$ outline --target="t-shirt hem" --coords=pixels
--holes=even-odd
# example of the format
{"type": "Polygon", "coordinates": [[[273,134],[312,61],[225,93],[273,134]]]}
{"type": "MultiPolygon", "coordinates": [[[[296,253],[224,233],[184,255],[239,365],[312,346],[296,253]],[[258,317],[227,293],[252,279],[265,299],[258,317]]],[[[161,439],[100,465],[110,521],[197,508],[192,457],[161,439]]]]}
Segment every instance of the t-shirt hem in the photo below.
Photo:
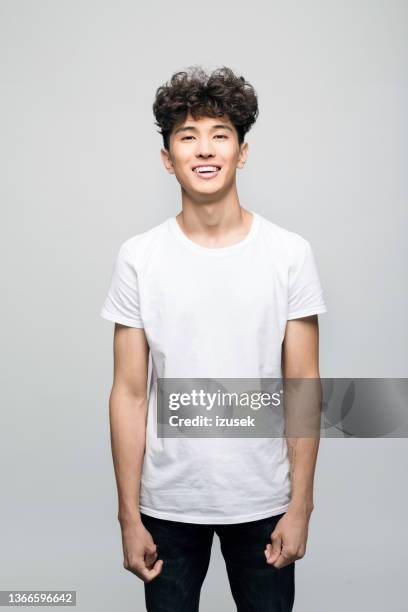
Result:
{"type": "Polygon", "coordinates": [[[322,306],[317,306],[302,310],[287,315],[287,320],[289,320],[306,316],[309,316],[315,314],[321,314],[327,312],[327,307],[324,305],[320,305],[322,306]]]}
{"type": "Polygon", "coordinates": [[[287,504],[260,512],[244,515],[235,515],[211,517],[209,516],[197,516],[179,513],[171,513],[149,508],[140,504],[139,506],[140,512],[149,516],[156,518],[173,521],[201,524],[233,524],[249,522],[273,516],[286,512],[289,506],[289,502],[287,504]]]}
{"type": "Polygon", "coordinates": [[[142,328],[144,327],[143,323],[135,320],[113,314],[105,310],[100,311],[100,316],[104,319],[121,324],[127,326],[138,328],[142,328]]]}

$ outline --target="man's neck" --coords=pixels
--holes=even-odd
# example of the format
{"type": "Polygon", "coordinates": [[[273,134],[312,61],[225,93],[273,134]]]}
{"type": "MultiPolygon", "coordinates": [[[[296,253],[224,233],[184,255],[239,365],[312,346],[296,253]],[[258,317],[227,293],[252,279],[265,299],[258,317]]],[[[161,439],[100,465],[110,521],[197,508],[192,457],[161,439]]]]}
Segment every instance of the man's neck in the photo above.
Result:
{"type": "Polygon", "coordinates": [[[178,224],[187,237],[201,245],[210,248],[220,248],[225,246],[229,246],[243,240],[250,230],[253,219],[253,215],[247,210],[241,207],[238,200],[222,201],[210,203],[194,203],[191,201],[183,201],[183,209],[176,217],[178,224]]]}

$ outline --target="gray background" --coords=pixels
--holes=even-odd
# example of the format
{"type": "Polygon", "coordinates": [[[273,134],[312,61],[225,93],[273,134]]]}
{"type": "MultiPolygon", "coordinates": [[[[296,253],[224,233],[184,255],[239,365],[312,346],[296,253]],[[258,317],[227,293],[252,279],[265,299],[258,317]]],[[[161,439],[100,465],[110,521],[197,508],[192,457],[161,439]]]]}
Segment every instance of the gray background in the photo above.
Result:
{"type": "MultiPolygon", "coordinates": [[[[249,158],[245,170],[238,173],[240,204],[307,238],[313,246],[329,311],[320,317],[321,377],[407,377],[407,288],[406,283],[407,181],[403,173],[407,150],[407,3],[393,0],[281,2],[157,2],[144,5],[128,1],[1,1],[1,198],[5,213],[2,218],[2,303],[1,520],[0,589],[77,589],[79,609],[89,612],[144,610],[143,582],[123,569],[120,533],[116,518],[116,494],[110,453],[107,403],[112,377],[112,325],[98,318],[120,242],[180,211],[179,185],[163,168],[158,154],[162,143],[150,111],[156,89],[176,71],[196,63],[210,69],[226,64],[247,78],[259,93],[260,117],[248,136],[249,158]]],[[[405,611],[407,549],[405,473],[406,439],[322,439],[317,469],[315,501],[306,556],[296,564],[296,612],[405,611]]],[[[217,538],[202,593],[201,611],[235,611],[217,538]]]]}

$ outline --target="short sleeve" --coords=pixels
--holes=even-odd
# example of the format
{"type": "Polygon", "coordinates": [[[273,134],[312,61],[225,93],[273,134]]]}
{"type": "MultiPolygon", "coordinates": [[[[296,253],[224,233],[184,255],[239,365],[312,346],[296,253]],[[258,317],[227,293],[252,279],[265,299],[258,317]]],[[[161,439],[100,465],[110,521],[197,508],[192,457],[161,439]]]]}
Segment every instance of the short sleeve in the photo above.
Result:
{"type": "Polygon", "coordinates": [[[321,313],[327,312],[327,310],[315,260],[310,243],[304,238],[302,251],[297,257],[297,261],[290,267],[289,274],[288,303],[288,320],[321,313]]]}
{"type": "Polygon", "coordinates": [[[100,312],[100,316],[105,319],[131,327],[144,328],[140,313],[138,282],[137,273],[127,246],[123,243],[116,258],[112,275],[109,289],[102,308],[100,312]]]}

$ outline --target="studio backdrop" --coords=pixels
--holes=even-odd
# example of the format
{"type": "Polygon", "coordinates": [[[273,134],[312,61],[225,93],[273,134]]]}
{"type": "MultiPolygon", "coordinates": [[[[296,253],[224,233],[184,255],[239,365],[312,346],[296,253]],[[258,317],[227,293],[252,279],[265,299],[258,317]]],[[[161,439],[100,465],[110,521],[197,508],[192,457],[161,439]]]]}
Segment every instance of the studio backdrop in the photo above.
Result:
{"type": "MultiPolygon", "coordinates": [[[[175,72],[197,64],[208,70],[227,65],[254,85],[259,101],[259,118],[247,137],[249,152],[245,168],[237,173],[241,205],[306,238],[312,244],[329,312],[319,317],[321,377],[331,378],[402,379],[407,376],[407,133],[407,4],[399,0],[279,2],[146,3],[80,0],[0,0],[1,84],[2,321],[0,590],[75,591],[77,608],[86,612],[144,610],[143,583],[124,569],[109,434],[108,399],[112,381],[112,324],[99,317],[120,243],[180,212],[180,187],[160,161],[161,138],[154,123],[152,105],[156,89],[175,72]]],[[[296,612],[405,611],[406,537],[405,436],[397,430],[373,437],[343,434],[321,440],[315,483],[315,501],[306,556],[296,564],[296,612]]],[[[235,611],[217,538],[202,593],[200,611],[235,611]]]]}

